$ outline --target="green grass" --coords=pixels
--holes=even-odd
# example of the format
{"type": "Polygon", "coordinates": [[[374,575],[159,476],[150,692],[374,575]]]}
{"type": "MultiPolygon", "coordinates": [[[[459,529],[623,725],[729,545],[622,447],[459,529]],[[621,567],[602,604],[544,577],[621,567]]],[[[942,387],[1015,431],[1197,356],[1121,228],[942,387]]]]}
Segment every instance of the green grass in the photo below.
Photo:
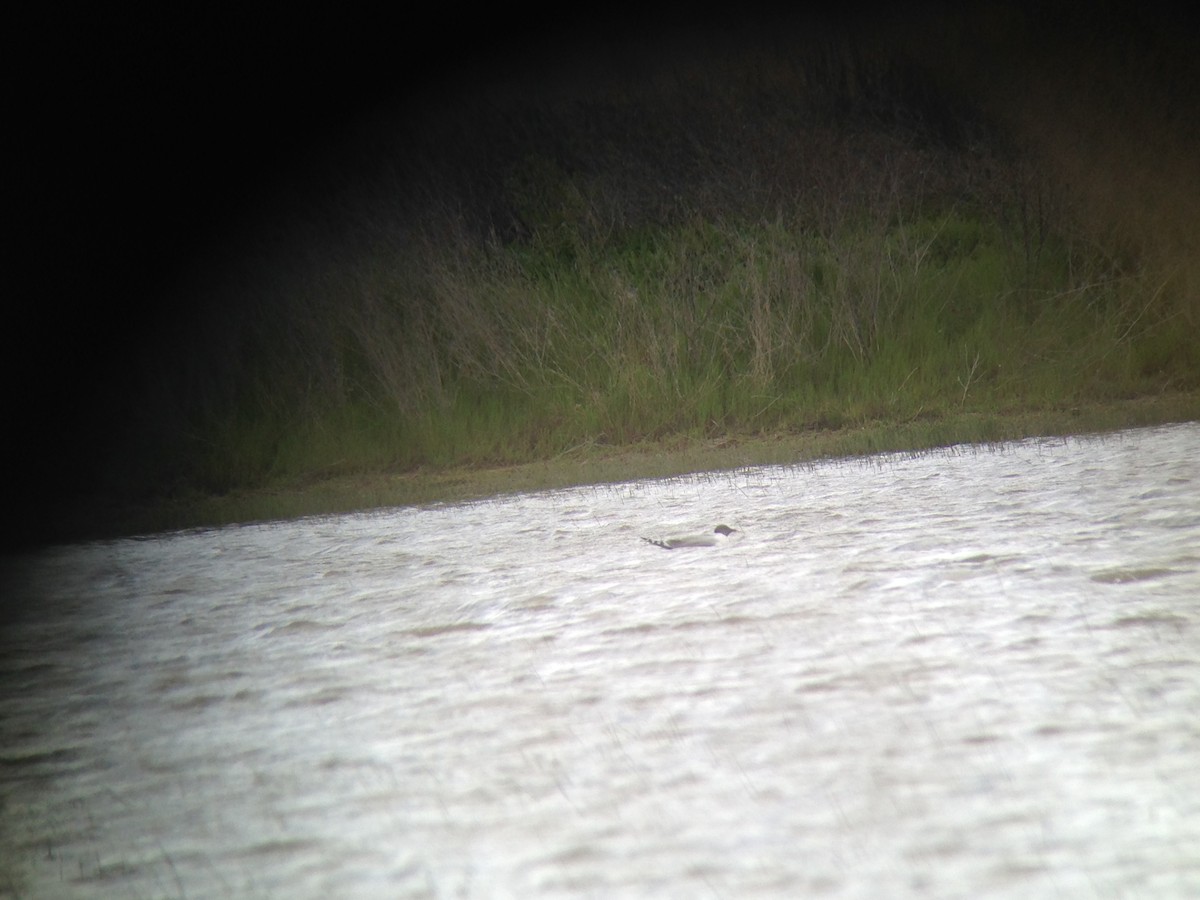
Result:
{"type": "Polygon", "coordinates": [[[583,443],[627,445],[649,440],[852,426],[881,419],[899,421],[954,412],[989,413],[1192,389],[1198,385],[1197,343],[1181,325],[1187,313],[1155,301],[1170,287],[1096,268],[1094,260],[1048,255],[1031,270],[1016,238],[992,220],[951,209],[904,222],[856,221],[825,234],[779,223],[698,221],[609,241],[579,254],[539,245],[427,248],[420,287],[392,279],[387,259],[368,270],[370,306],[348,303],[329,324],[332,347],[325,350],[327,387],[288,399],[288,384],[247,393],[231,413],[202,424],[203,440],[192,445],[193,482],[212,491],[371,471],[517,463],[554,456],[583,443]]]}

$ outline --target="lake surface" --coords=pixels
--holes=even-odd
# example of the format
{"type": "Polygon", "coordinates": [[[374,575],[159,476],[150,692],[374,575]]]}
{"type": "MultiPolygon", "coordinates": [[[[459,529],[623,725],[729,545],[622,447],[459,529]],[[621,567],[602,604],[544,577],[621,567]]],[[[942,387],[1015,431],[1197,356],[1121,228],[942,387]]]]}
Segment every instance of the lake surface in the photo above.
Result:
{"type": "Polygon", "coordinates": [[[239,527],[59,548],[9,563],[3,589],[29,612],[0,632],[0,897],[483,897],[1200,897],[1200,424],[1189,424],[1083,439],[1037,441],[510,496],[493,501],[239,527]],[[725,547],[664,551],[639,539],[710,528],[720,521],[741,530],[725,547]]]}

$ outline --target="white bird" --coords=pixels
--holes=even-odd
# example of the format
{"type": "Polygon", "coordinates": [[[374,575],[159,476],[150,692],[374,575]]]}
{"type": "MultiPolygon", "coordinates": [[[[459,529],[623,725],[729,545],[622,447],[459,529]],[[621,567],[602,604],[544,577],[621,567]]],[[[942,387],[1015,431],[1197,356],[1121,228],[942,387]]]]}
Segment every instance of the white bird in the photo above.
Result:
{"type": "Polygon", "coordinates": [[[704,547],[717,546],[727,541],[737,530],[723,524],[718,524],[711,533],[704,533],[696,535],[680,536],[659,540],[643,537],[643,540],[655,546],[668,550],[692,547],[704,547]]]}

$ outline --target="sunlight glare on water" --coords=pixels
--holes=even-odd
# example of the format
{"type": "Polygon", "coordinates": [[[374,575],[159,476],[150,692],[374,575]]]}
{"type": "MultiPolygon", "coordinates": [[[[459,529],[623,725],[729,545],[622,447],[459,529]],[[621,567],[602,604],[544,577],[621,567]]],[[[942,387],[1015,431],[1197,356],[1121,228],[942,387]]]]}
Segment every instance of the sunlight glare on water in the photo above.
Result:
{"type": "Polygon", "coordinates": [[[1086,439],[1046,440],[519,495],[488,501],[63,547],[12,563],[5,584],[29,610],[0,634],[0,895],[40,897],[555,897],[1200,896],[1200,425],[1189,424],[1086,439]],[[727,546],[665,551],[640,539],[710,529],[721,521],[741,531],[727,546]]]}

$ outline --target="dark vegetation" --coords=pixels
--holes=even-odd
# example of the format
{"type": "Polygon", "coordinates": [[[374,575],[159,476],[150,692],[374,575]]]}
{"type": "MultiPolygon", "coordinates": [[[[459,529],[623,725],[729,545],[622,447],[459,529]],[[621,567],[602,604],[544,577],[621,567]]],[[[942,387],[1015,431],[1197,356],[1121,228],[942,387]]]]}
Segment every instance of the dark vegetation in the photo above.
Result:
{"type": "Polygon", "coordinates": [[[878,421],[936,423],[962,414],[1044,410],[1200,389],[1200,159],[1194,54],[1168,22],[1102,5],[1086,20],[1067,4],[956,7],[911,17],[808,19],[584,46],[487,79],[479,70],[397,113],[383,106],[344,133],[342,142],[283,184],[261,214],[227,230],[175,283],[179,310],[141,338],[114,409],[118,423],[95,446],[86,492],[111,505],[312,481],[335,475],[508,463],[552,457],[583,446],[850,427],[878,421]]]}

